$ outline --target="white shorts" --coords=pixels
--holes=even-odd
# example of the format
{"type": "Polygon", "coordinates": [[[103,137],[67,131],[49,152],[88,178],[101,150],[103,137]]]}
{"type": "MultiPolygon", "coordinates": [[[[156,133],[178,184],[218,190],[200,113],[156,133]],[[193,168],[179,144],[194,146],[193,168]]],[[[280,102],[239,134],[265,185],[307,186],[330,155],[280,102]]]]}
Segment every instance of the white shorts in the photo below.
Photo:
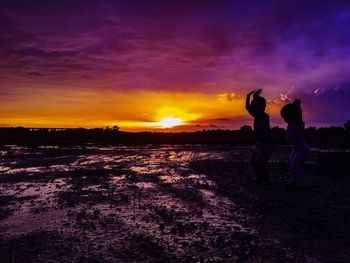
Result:
{"type": "Polygon", "coordinates": [[[301,169],[302,164],[306,161],[309,151],[309,146],[306,144],[304,144],[303,147],[293,148],[290,158],[289,165],[290,165],[290,169],[296,170],[301,169]]]}

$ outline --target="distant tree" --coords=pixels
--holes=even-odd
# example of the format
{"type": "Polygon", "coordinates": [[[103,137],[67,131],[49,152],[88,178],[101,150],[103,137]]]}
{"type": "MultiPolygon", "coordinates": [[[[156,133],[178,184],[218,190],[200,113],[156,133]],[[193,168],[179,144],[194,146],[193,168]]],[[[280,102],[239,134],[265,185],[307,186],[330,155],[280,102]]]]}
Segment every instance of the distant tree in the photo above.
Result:
{"type": "Polygon", "coordinates": [[[344,128],[347,133],[350,133],[350,120],[349,120],[344,124],[344,128]]]}
{"type": "Polygon", "coordinates": [[[285,131],[285,129],[278,126],[275,126],[271,128],[272,132],[277,132],[275,133],[280,132],[284,133],[285,131]]]}
{"type": "Polygon", "coordinates": [[[327,128],[327,131],[330,136],[341,136],[344,132],[344,128],[340,126],[331,126],[327,128]]]}
{"type": "Polygon", "coordinates": [[[114,129],[112,130],[118,132],[120,129],[120,127],[116,126],[111,127],[114,129]]]}
{"type": "Polygon", "coordinates": [[[253,132],[253,130],[251,126],[247,125],[243,125],[240,129],[241,132],[245,134],[249,134],[253,132]]]}
{"type": "Polygon", "coordinates": [[[305,135],[308,137],[316,137],[317,135],[317,128],[315,127],[309,127],[305,129],[305,135]]]}
{"type": "Polygon", "coordinates": [[[271,132],[273,143],[280,144],[285,144],[286,142],[286,136],[285,129],[278,126],[276,126],[271,128],[271,132]]]}

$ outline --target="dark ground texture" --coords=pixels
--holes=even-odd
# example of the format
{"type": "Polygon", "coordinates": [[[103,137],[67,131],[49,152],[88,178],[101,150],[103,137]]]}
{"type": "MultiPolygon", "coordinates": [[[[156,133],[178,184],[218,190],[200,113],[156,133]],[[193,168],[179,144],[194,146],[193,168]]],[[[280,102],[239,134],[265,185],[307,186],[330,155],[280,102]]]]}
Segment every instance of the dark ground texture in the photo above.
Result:
{"type": "Polygon", "coordinates": [[[289,152],[288,147],[276,147],[270,165],[271,185],[260,185],[252,182],[252,171],[248,163],[251,147],[205,146],[106,146],[48,147],[27,148],[12,145],[0,148],[0,262],[314,262],[349,262],[350,232],[350,199],[349,152],[313,150],[306,168],[307,186],[302,188],[288,184],[286,162],[289,152]]]}

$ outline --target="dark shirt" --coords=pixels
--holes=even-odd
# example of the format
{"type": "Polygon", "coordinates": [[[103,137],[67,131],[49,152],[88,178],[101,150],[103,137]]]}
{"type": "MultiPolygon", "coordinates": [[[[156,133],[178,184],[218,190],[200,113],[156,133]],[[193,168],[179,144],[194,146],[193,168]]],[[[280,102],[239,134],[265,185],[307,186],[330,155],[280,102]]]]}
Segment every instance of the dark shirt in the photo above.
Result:
{"type": "Polygon", "coordinates": [[[271,130],[270,125],[269,116],[267,113],[263,112],[262,114],[258,114],[254,115],[254,132],[258,143],[259,142],[271,142],[271,130]]]}

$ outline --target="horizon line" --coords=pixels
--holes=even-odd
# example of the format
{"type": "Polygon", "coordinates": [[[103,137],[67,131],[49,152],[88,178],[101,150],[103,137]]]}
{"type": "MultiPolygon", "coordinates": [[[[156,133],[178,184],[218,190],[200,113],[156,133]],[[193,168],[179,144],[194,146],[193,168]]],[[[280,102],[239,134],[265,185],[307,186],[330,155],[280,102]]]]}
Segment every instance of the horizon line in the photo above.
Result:
{"type": "MultiPolygon", "coordinates": [[[[241,130],[242,127],[247,126],[248,126],[253,129],[253,126],[246,124],[241,126],[241,127],[237,129],[213,128],[207,128],[209,129],[203,128],[202,130],[192,131],[170,131],[171,128],[167,129],[158,129],[150,131],[150,130],[129,131],[125,130],[117,129],[116,132],[143,133],[141,132],[158,133],[192,133],[206,131],[219,131],[217,130],[226,131],[237,131],[241,130]]],[[[34,130],[74,130],[78,129],[91,130],[96,129],[109,130],[113,131],[113,126],[97,127],[88,127],[90,128],[84,127],[36,127],[14,126],[0,126],[0,129],[13,129],[20,128],[34,130]]],[[[338,124],[340,125],[317,126],[311,126],[305,127],[305,129],[312,128],[322,128],[339,127],[344,128],[344,124],[342,125],[338,124]]],[[[274,126],[270,128],[278,128],[285,129],[285,127],[282,127],[278,125],[274,126]]]]}

